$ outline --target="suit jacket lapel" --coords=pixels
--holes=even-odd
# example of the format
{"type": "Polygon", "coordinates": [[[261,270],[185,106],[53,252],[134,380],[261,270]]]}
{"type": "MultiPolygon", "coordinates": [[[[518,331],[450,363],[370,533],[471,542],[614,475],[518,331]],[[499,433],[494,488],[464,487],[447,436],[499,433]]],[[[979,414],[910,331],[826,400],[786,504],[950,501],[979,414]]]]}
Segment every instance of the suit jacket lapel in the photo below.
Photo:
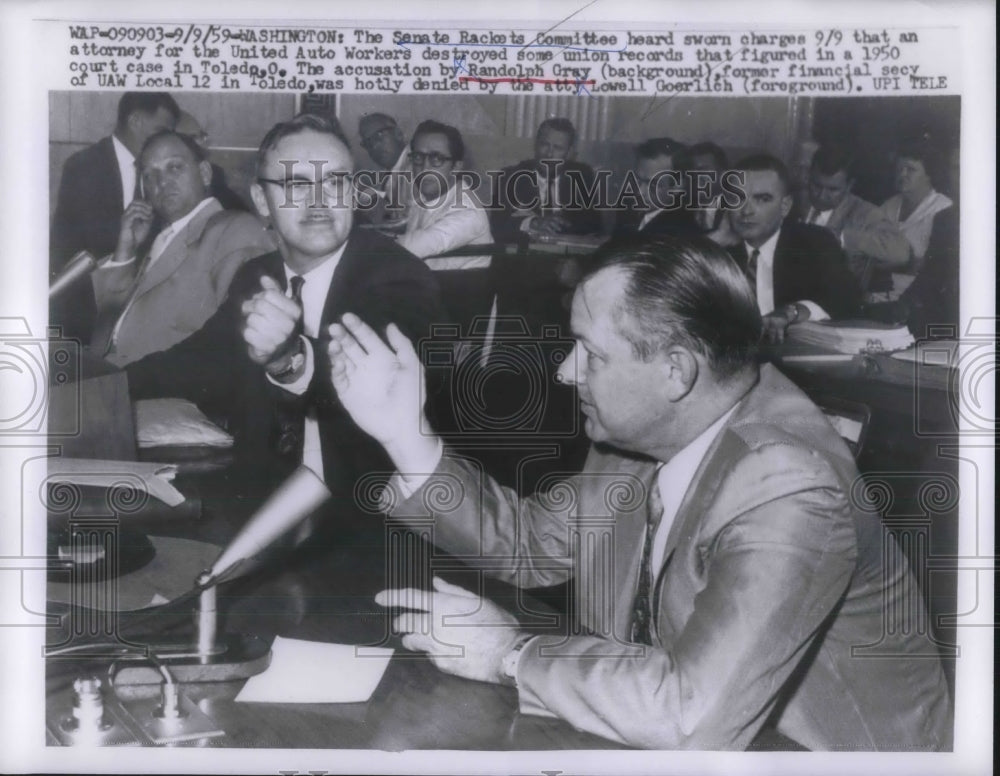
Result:
{"type": "Polygon", "coordinates": [[[351,302],[350,295],[357,286],[353,281],[354,276],[361,268],[366,251],[364,246],[365,238],[361,232],[355,230],[350,233],[346,246],[338,264],[334,271],[330,289],[327,294],[321,317],[320,330],[323,331],[344,313],[350,310],[351,302]]]}
{"type": "Polygon", "coordinates": [[[134,296],[138,297],[148,292],[171,277],[177,269],[191,253],[191,248],[200,238],[206,223],[214,214],[222,210],[221,206],[216,202],[210,202],[192,218],[170,242],[156,261],[150,267],[147,262],[143,272],[139,275],[134,296]]]}
{"type": "Polygon", "coordinates": [[[107,136],[101,140],[101,151],[105,157],[105,169],[114,170],[114,175],[110,176],[106,186],[102,190],[107,192],[109,205],[114,204],[112,211],[117,211],[120,215],[123,211],[123,202],[124,196],[121,173],[111,136],[107,136]]]}

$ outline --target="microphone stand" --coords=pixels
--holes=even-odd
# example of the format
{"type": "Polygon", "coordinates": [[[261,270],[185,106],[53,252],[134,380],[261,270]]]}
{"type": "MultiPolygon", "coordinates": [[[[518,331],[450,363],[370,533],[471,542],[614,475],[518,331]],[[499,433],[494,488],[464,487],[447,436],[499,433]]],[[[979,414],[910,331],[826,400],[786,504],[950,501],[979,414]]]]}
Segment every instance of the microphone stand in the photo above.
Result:
{"type": "MultiPolygon", "coordinates": [[[[151,645],[148,649],[171,673],[178,683],[228,681],[248,678],[266,669],[271,659],[270,646],[255,634],[218,634],[217,592],[219,583],[233,579],[252,564],[245,563],[300,522],[328,499],[330,494],[323,482],[308,467],[300,466],[267,500],[222,552],[211,568],[201,573],[195,583],[200,592],[195,618],[195,638],[193,643],[151,645]]],[[[136,664],[122,666],[115,678],[116,685],[160,684],[163,673],[155,666],[136,664]]]]}

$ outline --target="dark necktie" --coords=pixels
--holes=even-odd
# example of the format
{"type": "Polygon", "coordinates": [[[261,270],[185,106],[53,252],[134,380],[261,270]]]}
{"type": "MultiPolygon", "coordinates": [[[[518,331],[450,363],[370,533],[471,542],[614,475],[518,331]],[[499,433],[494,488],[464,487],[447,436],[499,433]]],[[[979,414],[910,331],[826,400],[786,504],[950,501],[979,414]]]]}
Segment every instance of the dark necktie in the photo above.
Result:
{"type": "Polygon", "coordinates": [[[751,282],[752,287],[756,291],[757,266],[760,253],[759,249],[755,248],[750,255],[747,264],[746,273],[751,282]]]}
{"type": "MultiPolygon", "coordinates": [[[[279,456],[291,463],[299,464],[302,460],[304,437],[304,423],[305,417],[304,408],[299,397],[289,397],[285,391],[280,391],[283,395],[278,404],[278,433],[276,443],[276,450],[279,456]]],[[[291,298],[301,306],[301,294],[305,279],[297,274],[290,278],[291,298]]]]}
{"type": "Polygon", "coordinates": [[[664,508],[659,490],[658,480],[655,476],[650,487],[647,502],[646,528],[636,593],[633,604],[633,616],[631,630],[631,643],[651,645],[652,610],[651,601],[651,570],[650,566],[653,543],[656,531],[663,514],[664,508]]]}
{"type": "Polygon", "coordinates": [[[134,200],[138,199],[142,199],[143,191],[142,192],[141,170],[140,172],[138,161],[134,162],[135,174],[135,183],[134,183],[132,199],[134,200]]]}

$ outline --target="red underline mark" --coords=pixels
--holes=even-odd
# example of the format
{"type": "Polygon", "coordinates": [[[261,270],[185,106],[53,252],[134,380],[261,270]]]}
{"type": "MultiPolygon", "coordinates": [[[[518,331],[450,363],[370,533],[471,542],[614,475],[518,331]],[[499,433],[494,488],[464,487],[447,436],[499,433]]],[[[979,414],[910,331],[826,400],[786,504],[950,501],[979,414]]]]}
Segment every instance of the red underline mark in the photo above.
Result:
{"type": "Polygon", "coordinates": [[[473,81],[487,83],[531,83],[561,85],[574,86],[592,86],[596,84],[595,80],[552,79],[522,77],[507,77],[487,78],[471,76],[459,76],[458,81],[473,81]]]}

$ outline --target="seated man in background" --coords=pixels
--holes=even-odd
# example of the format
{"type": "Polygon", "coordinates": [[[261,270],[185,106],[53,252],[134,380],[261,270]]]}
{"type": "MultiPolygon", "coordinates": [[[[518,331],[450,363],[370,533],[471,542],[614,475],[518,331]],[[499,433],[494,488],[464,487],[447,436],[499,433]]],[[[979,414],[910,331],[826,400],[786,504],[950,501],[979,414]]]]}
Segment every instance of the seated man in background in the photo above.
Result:
{"type": "Polygon", "coordinates": [[[744,158],[734,168],[744,175],[745,202],[742,207],[729,213],[732,230],[741,241],[727,249],[747,275],[756,293],[758,308],[764,319],[766,338],[772,342],[782,342],[788,325],[800,320],[856,317],[860,302],[859,285],[848,269],[846,257],[832,234],[823,228],[785,220],[793,205],[787,170],[781,161],[769,155],[758,155],[744,158]]]}
{"type": "Polygon", "coordinates": [[[485,211],[467,182],[457,181],[455,173],[462,169],[466,149],[460,132],[454,127],[429,119],[419,125],[413,135],[409,157],[413,172],[413,197],[404,234],[397,238],[400,244],[435,270],[462,269],[489,267],[490,255],[435,258],[439,254],[469,245],[484,245],[492,243],[489,221],[485,211]]]}
{"type": "MultiPolygon", "coordinates": [[[[60,271],[71,257],[80,251],[87,251],[97,259],[115,250],[123,211],[139,193],[136,159],[147,139],[158,131],[173,128],[178,120],[179,108],[173,98],[165,92],[125,92],[119,100],[115,128],[112,134],[74,154],[64,163],[50,235],[50,274],[60,271]]],[[[53,301],[50,311],[50,324],[63,326],[63,336],[79,337],[86,342],[91,339],[96,318],[95,300],[89,284],[80,283],[53,301]]]]}
{"type": "Polygon", "coordinates": [[[225,210],[208,191],[213,173],[202,149],[186,135],[164,130],[148,139],[137,161],[145,199],[133,199],[123,214],[118,242],[110,261],[103,262],[91,276],[99,314],[91,346],[113,364],[123,366],[149,354],[169,348],[201,328],[221,304],[238,269],[249,259],[274,250],[274,243],[261,221],[249,213],[225,210]],[[150,246],[148,238],[154,219],[164,226],[150,246]]]}
{"type": "Polygon", "coordinates": [[[717,244],[727,246],[736,244],[740,240],[732,231],[722,200],[722,179],[729,169],[728,154],[718,145],[710,140],[691,145],[684,154],[684,166],[689,187],[689,201],[694,220],[700,232],[717,244]],[[702,206],[699,193],[700,188],[706,192],[709,204],[702,206]]]}
{"type": "MultiPolygon", "coordinates": [[[[412,337],[427,337],[431,324],[447,320],[441,308],[437,283],[429,269],[390,239],[373,231],[353,228],[353,160],[340,128],[318,116],[305,114],[274,126],[262,140],[257,159],[257,180],[250,190],[259,215],[272,224],[279,250],[250,260],[236,275],[226,301],[198,332],[174,347],[127,366],[131,398],[181,397],[194,402],[212,417],[224,417],[235,439],[237,481],[249,497],[264,497],[300,463],[313,470],[332,493],[331,509],[316,526],[315,547],[331,535],[355,538],[341,549],[374,574],[385,570],[383,527],[365,519],[355,489],[363,479],[389,465],[377,444],[360,431],[343,410],[330,385],[325,340],[327,326],[349,310],[364,316],[381,330],[391,319],[412,337]]],[[[375,583],[345,578],[345,587],[370,585],[375,583]]]]}
{"type": "Polygon", "coordinates": [[[365,200],[361,202],[361,212],[369,222],[384,227],[401,227],[406,219],[411,198],[411,188],[409,176],[411,169],[408,158],[406,137],[394,118],[386,114],[377,112],[364,115],[359,122],[359,132],[362,147],[377,166],[375,170],[362,169],[359,173],[360,181],[359,194],[376,197],[371,201],[365,200]]]}
{"type": "Polygon", "coordinates": [[[665,137],[648,139],[636,146],[634,173],[642,199],[642,206],[638,209],[619,213],[619,220],[614,234],[619,237],[638,234],[649,237],[664,236],[693,236],[699,231],[691,211],[687,208],[683,163],[684,145],[665,137]]]}
{"type": "Polygon", "coordinates": [[[493,199],[500,204],[500,209],[493,212],[492,232],[498,241],[515,242],[530,236],[552,236],[560,234],[585,234],[599,231],[602,223],[583,190],[594,191],[595,171],[588,165],[575,161],[577,134],[574,125],[566,118],[551,118],[540,123],[536,134],[533,158],[503,169],[494,184],[498,188],[493,199]]]}
{"type": "Polygon", "coordinates": [[[393,519],[431,528],[435,544],[518,586],[552,585],[574,576],[578,627],[570,634],[532,635],[521,630],[514,616],[473,592],[435,578],[433,591],[397,589],[379,592],[377,603],[409,610],[394,621],[406,648],[427,653],[441,670],[477,680],[515,686],[521,712],[562,718],[576,727],[633,746],[657,749],[746,749],[767,725],[805,748],[827,750],[947,750],[952,740],[950,697],[940,660],[925,653],[926,636],[885,618],[919,593],[905,556],[875,514],[860,512],[850,495],[858,474],[852,455],[820,410],[770,363],[759,368],[755,354],[762,322],[748,281],[722,249],[707,240],[690,241],[664,239],[607,245],[574,294],[571,324],[576,347],[560,367],[561,378],[577,386],[588,436],[594,443],[582,473],[537,496],[521,499],[421,430],[420,362],[407,338],[390,326],[388,347],[361,321],[350,315],[331,328],[332,382],[347,412],[387,450],[398,472],[384,501],[393,519]]]}
{"type": "Polygon", "coordinates": [[[905,267],[909,261],[910,247],[906,239],[893,222],[877,207],[852,193],[854,182],[851,157],[844,148],[827,144],[816,150],[811,162],[807,191],[809,204],[804,221],[827,229],[837,238],[847,256],[850,269],[863,287],[868,287],[871,274],[886,275],[892,270],[905,267]]]}

